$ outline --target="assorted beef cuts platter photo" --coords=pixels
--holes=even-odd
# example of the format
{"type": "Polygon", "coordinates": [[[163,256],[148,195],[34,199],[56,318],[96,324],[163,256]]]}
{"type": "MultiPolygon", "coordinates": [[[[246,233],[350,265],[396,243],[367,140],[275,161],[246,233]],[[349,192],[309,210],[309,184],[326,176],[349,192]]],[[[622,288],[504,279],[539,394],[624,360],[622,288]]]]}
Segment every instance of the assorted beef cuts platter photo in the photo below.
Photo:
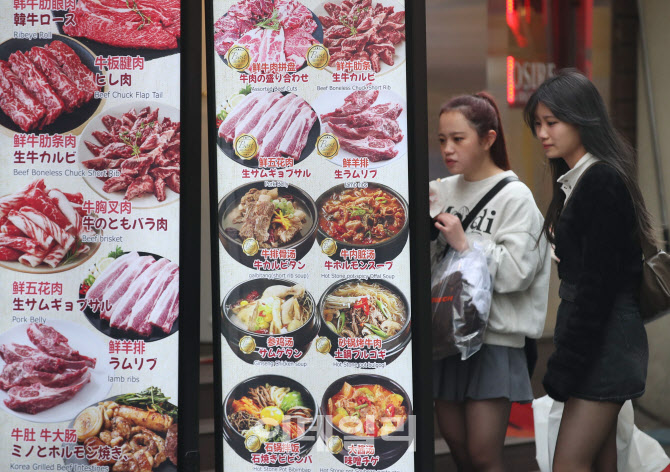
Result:
{"type": "MultiPolygon", "coordinates": [[[[79,459],[74,453],[71,458],[64,459],[65,465],[107,467],[112,471],[147,472],[177,472],[178,457],[177,453],[178,439],[177,406],[167,401],[161,390],[155,387],[151,387],[141,392],[116,395],[94,403],[84,409],[70,422],[69,427],[77,432],[77,445],[83,445],[90,459],[79,459]],[[119,447],[121,459],[117,460],[101,457],[96,452],[99,447],[119,447]]],[[[74,448],[75,444],[63,443],[64,447],[74,448]]]]}
{"type": "Polygon", "coordinates": [[[317,113],[313,109],[304,99],[292,93],[269,92],[258,91],[248,93],[227,115],[219,124],[217,143],[222,152],[234,161],[247,167],[259,167],[258,157],[293,158],[295,164],[302,162],[314,152],[320,129],[317,113]],[[258,145],[258,153],[252,159],[242,159],[235,152],[234,145],[236,138],[243,134],[247,134],[254,137],[258,145]]]}
{"type": "Polygon", "coordinates": [[[76,268],[94,255],[100,246],[99,242],[84,242],[97,234],[92,230],[87,230],[83,225],[83,219],[86,215],[82,207],[85,197],[80,193],[67,193],[66,189],[47,186],[44,179],[38,179],[18,190],[0,198],[0,267],[20,272],[40,274],[56,273],[76,268]]]}
{"type": "Polygon", "coordinates": [[[176,202],[179,198],[180,184],[180,113],[178,109],[167,105],[140,101],[115,106],[106,110],[89,123],[83,132],[78,144],[78,158],[82,167],[87,170],[102,171],[102,175],[96,176],[87,175],[83,178],[94,191],[105,199],[118,200],[130,200],[135,208],[153,208],[176,202]]]}
{"type": "MultiPolygon", "coordinates": [[[[134,0],[131,4],[125,0],[78,0],[75,9],[68,12],[74,14],[75,25],[56,24],[60,33],[76,38],[98,55],[109,56],[127,55],[134,56],[140,55],[147,60],[157,59],[180,52],[181,22],[180,0],[134,0]]],[[[62,17],[69,11],[54,11],[54,16],[62,17]]]]}
{"type": "Polygon", "coordinates": [[[78,324],[62,320],[51,320],[45,323],[20,324],[0,335],[0,408],[13,415],[32,422],[47,423],[66,421],[71,419],[86,405],[105,397],[111,388],[108,377],[111,373],[105,342],[92,337],[89,330],[78,324]]]}
{"type": "Polygon", "coordinates": [[[77,41],[65,36],[53,35],[53,39],[10,39],[0,45],[0,125],[11,132],[58,133],[78,132],[83,125],[102,108],[102,100],[95,97],[95,92],[103,90],[96,85],[95,74],[102,73],[94,63],[95,57],[91,51],[77,41]]]}
{"type": "Polygon", "coordinates": [[[97,330],[114,339],[154,341],[162,339],[178,331],[179,299],[179,265],[167,259],[154,254],[143,252],[124,252],[118,247],[109,256],[96,262],[80,285],[79,298],[86,301],[85,315],[88,320],[97,330]]]}
{"type": "Polygon", "coordinates": [[[369,161],[369,168],[378,168],[407,155],[407,114],[405,100],[395,93],[387,90],[360,90],[354,92],[330,91],[321,95],[315,100],[314,105],[321,122],[321,133],[331,133],[337,137],[340,147],[338,155],[329,160],[335,164],[342,166],[344,158],[366,157],[369,161]]]}
{"type": "Polygon", "coordinates": [[[337,71],[337,61],[369,61],[374,72],[378,74],[384,74],[402,65],[406,58],[406,38],[404,5],[394,0],[336,0],[324,2],[314,10],[325,30],[323,44],[329,49],[330,61],[327,70],[333,72],[337,71]]]}
{"type": "Polygon", "coordinates": [[[226,55],[233,44],[245,47],[251,57],[250,65],[254,63],[277,64],[294,62],[296,71],[307,67],[306,54],[310,47],[323,42],[324,32],[317,15],[297,0],[240,0],[227,11],[214,25],[214,46],[216,52],[227,65],[226,55]]]}

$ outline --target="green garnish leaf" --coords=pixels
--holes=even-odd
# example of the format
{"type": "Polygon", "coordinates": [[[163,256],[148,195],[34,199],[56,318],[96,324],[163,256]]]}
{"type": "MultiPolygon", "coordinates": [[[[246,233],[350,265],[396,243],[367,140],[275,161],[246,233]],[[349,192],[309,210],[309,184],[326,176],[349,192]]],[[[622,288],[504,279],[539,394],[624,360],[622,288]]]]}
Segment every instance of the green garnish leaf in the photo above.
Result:
{"type": "Polygon", "coordinates": [[[110,252],[108,255],[108,257],[116,259],[117,258],[123,255],[123,251],[121,247],[119,246],[117,246],[115,250],[110,252]]]}

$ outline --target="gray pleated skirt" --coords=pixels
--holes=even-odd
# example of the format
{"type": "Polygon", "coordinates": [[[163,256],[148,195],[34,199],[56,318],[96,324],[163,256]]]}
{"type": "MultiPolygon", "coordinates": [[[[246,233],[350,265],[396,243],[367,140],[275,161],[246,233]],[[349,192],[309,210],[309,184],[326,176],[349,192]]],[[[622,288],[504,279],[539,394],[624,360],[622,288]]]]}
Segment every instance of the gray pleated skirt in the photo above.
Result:
{"type": "Polygon", "coordinates": [[[533,396],[524,349],[483,344],[481,350],[463,362],[460,358],[460,354],[433,362],[433,388],[434,398],[451,401],[480,400],[499,398],[506,398],[513,402],[526,403],[532,401],[533,396]]]}

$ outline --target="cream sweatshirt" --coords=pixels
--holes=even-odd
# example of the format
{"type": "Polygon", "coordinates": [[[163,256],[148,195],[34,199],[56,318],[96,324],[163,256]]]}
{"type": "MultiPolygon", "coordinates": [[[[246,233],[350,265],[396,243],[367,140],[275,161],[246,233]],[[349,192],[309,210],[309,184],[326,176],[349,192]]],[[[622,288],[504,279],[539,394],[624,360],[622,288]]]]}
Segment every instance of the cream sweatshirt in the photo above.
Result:
{"type": "MultiPolygon", "coordinates": [[[[494,282],[494,293],[484,343],[512,347],[524,347],[525,337],[538,338],[542,335],[547,310],[550,269],[550,254],[548,242],[543,234],[538,245],[537,240],[542,232],[543,218],[528,187],[520,181],[509,183],[482,209],[466,231],[468,241],[489,240],[495,243],[489,254],[497,266],[494,282]]],[[[480,181],[468,182],[460,174],[431,182],[431,209],[440,208],[445,212],[457,215],[462,221],[469,212],[496,183],[507,176],[515,176],[514,171],[507,171],[480,181]]],[[[431,243],[431,258],[434,266],[443,253],[446,241],[441,232],[439,237],[431,243]]]]}

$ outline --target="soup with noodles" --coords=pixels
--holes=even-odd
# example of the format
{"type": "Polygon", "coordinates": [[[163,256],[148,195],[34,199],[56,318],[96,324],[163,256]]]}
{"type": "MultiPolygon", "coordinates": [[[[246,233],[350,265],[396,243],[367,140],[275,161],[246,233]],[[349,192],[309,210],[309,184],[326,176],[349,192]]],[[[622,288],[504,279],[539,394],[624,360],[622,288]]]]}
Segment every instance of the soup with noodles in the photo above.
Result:
{"type": "Polygon", "coordinates": [[[396,394],[380,385],[365,385],[353,386],[345,382],[341,390],[328,400],[328,413],[332,418],[333,424],[345,433],[349,435],[378,437],[391,434],[403,425],[407,419],[407,409],[403,405],[404,399],[402,395],[396,394]]]}
{"type": "Polygon", "coordinates": [[[342,284],[325,297],[323,309],[323,318],[329,328],[338,335],[345,337],[360,337],[388,339],[397,334],[402,330],[407,317],[406,308],[401,298],[389,289],[377,283],[355,281],[342,284]]]}
{"type": "Polygon", "coordinates": [[[339,241],[360,245],[372,245],[386,240],[392,237],[402,229],[405,223],[406,215],[401,201],[390,193],[380,188],[347,189],[333,194],[325,201],[320,209],[319,224],[320,229],[333,238],[339,241]]]}

